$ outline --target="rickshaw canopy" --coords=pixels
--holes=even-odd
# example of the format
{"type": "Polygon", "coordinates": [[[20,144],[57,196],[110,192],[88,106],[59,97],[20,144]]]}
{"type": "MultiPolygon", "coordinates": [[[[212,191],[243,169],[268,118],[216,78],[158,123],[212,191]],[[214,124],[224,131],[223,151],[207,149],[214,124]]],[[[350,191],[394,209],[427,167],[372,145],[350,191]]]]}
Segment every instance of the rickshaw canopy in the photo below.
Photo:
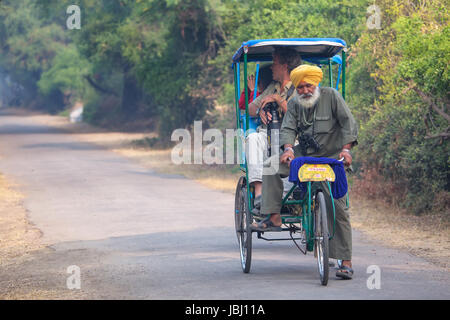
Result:
{"type": "MultiPolygon", "coordinates": [[[[333,88],[333,82],[335,83],[335,89],[339,91],[339,84],[342,83],[341,89],[343,98],[345,99],[345,62],[345,54],[346,42],[338,38],[284,38],[282,39],[268,39],[250,40],[242,43],[242,44],[232,57],[232,63],[231,67],[234,71],[236,114],[236,127],[242,129],[247,132],[253,132],[259,124],[259,117],[254,116],[250,117],[248,113],[248,91],[244,89],[245,99],[245,112],[241,112],[239,108],[239,102],[241,91],[241,79],[240,64],[243,62],[244,75],[243,76],[244,87],[247,87],[247,74],[249,62],[256,62],[255,83],[257,87],[259,70],[259,62],[272,61],[273,59],[272,55],[276,47],[287,47],[298,52],[303,61],[315,64],[321,66],[328,65],[329,82],[329,86],[333,88]],[[336,82],[333,81],[333,77],[332,65],[338,65],[338,70],[336,82]]],[[[256,98],[256,89],[253,97],[256,98]]]]}
{"type": "Polygon", "coordinates": [[[289,38],[285,39],[270,39],[252,40],[243,42],[241,46],[232,57],[233,63],[244,61],[244,48],[248,48],[247,57],[247,62],[262,61],[272,61],[272,54],[276,46],[285,46],[296,50],[306,61],[310,60],[324,59],[333,57],[344,48],[346,47],[346,43],[344,40],[337,38],[289,38]]]}

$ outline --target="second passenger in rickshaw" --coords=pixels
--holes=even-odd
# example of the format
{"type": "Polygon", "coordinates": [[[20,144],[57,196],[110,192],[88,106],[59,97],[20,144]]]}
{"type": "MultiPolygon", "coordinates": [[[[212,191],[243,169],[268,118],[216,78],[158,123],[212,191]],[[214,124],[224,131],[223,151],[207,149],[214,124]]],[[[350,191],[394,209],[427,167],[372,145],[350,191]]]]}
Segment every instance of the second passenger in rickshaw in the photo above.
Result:
{"type": "Polygon", "coordinates": [[[246,143],[246,155],[248,155],[248,175],[249,183],[254,187],[255,193],[254,207],[258,212],[261,204],[263,165],[267,148],[267,135],[266,130],[267,118],[266,114],[263,110],[266,104],[274,101],[279,107],[280,120],[287,110],[287,102],[293,95],[294,89],[290,77],[290,72],[301,63],[301,57],[295,50],[283,47],[277,47],[273,53],[273,62],[272,67],[273,81],[253,102],[249,104],[249,115],[254,117],[259,116],[263,124],[257,128],[257,132],[251,133],[248,135],[246,143]]]}
{"type": "MultiPolygon", "coordinates": [[[[257,87],[257,93],[256,97],[258,97],[270,84],[273,80],[272,72],[271,67],[272,64],[266,64],[260,67],[257,87]]],[[[253,101],[254,97],[254,93],[256,81],[254,75],[249,75],[247,81],[247,86],[248,86],[247,90],[248,102],[249,104],[253,101]]],[[[242,111],[246,109],[245,102],[245,90],[243,90],[240,97],[239,102],[239,107],[242,111]]]]}

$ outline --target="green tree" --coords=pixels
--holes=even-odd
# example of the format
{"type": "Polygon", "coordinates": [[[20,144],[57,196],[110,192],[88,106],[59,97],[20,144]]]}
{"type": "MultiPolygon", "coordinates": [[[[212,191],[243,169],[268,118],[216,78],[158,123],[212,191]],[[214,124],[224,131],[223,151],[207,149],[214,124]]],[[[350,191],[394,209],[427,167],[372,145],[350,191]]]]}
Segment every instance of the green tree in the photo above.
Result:
{"type": "Polygon", "coordinates": [[[44,95],[51,95],[54,91],[59,90],[64,92],[66,96],[72,96],[76,99],[81,99],[85,96],[86,85],[84,77],[89,73],[89,65],[88,61],[82,58],[77,49],[72,45],[63,48],[58,51],[52,62],[52,66],[42,74],[37,84],[41,93],[44,95]]]}
{"type": "Polygon", "coordinates": [[[380,182],[396,202],[409,208],[417,214],[438,207],[442,210],[448,209],[449,191],[449,176],[450,150],[448,142],[450,117],[448,113],[449,99],[448,95],[449,81],[448,61],[450,61],[450,42],[447,7],[444,1],[425,2],[413,1],[380,1],[383,25],[381,30],[368,30],[362,35],[352,53],[350,64],[350,95],[361,124],[360,143],[357,156],[362,166],[362,175],[365,180],[373,167],[377,168],[380,182]]]}
{"type": "MultiPolygon", "coordinates": [[[[65,97],[64,92],[67,88],[70,78],[77,79],[78,70],[73,68],[64,68],[65,75],[59,75],[56,69],[64,63],[60,60],[68,57],[67,53],[71,50],[66,48],[69,41],[68,36],[62,26],[54,23],[46,23],[39,14],[39,10],[34,1],[24,0],[20,2],[12,1],[3,1],[0,13],[0,65],[13,80],[24,87],[23,103],[28,106],[39,108],[53,112],[59,111],[65,107],[65,97]],[[57,81],[61,81],[62,77],[66,77],[65,87],[57,85],[57,81]],[[49,79],[50,75],[60,79],[49,79]],[[40,81],[43,75],[45,75],[44,81],[40,81]]],[[[79,82],[75,81],[78,89],[83,85],[79,82]]]]}
{"type": "Polygon", "coordinates": [[[162,139],[168,140],[173,129],[192,125],[194,119],[201,119],[207,109],[211,108],[220,88],[217,77],[214,76],[214,68],[210,66],[208,61],[216,55],[223,38],[222,30],[217,22],[217,17],[209,2],[205,0],[173,1],[148,1],[140,1],[134,12],[138,26],[133,28],[141,31],[138,39],[132,39],[136,44],[132,50],[127,51],[127,55],[134,62],[139,80],[153,99],[160,117],[160,124],[159,129],[162,139]]]}

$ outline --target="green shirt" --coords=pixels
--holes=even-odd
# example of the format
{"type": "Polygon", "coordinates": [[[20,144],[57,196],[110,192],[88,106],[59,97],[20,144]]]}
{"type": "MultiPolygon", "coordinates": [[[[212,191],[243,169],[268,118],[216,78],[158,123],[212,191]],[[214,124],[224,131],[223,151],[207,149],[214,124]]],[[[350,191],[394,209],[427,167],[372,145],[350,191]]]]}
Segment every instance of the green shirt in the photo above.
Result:
{"type": "MultiPolygon", "coordinates": [[[[283,119],[280,134],[280,146],[287,144],[295,145],[295,141],[300,132],[299,127],[305,133],[313,136],[320,145],[320,149],[316,151],[312,148],[308,148],[304,156],[337,158],[342,150],[343,146],[350,143],[353,145],[357,145],[357,135],[358,131],[356,122],[344,100],[338,91],[329,87],[320,87],[320,96],[315,106],[311,108],[305,108],[300,105],[297,93],[289,100],[287,107],[287,112],[283,119]]],[[[296,154],[302,154],[301,147],[297,144],[294,148],[296,154]]]]}
{"type": "MultiPolygon", "coordinates": [[[[271,95],[276,93],[280,95],[283,100],[287,100],[285,99],[288,98],[288,102],[294,95],[295,94],[291,94],[291,96],[287,97],[289,89],[291,88],[292,84],[291,80],[284,86],[283,91],[282,93],[281,90],[281,85],[280,83],[276,81],[272,81],[264,91],[254,100],[253,100],[252,104],[255,104],[259,109],[262,105],[262,101],[266,96],[271,95]]],[[[266,129],[267,126],[264,124],[260,124],[260,128],[266,129]]],[[[283,116],[283,113],[280,106],[278,109],[280,115],[283,116]]]]}

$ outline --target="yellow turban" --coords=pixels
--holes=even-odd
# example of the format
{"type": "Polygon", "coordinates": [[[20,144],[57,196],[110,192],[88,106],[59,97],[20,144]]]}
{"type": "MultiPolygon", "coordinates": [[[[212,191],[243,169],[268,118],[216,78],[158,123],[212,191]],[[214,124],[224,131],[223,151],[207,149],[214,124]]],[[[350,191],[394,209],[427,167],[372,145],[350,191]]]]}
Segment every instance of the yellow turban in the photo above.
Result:
{"type": "Polygon", "coordinates": [[[290,78],[295,88],[298,86],[301,81],[304,81],[313,85],[316,86],[320,83],[323,77],[323,73],[320,67],[309,65],[301,65],[291,71],[290,76],[290,78]]]}

